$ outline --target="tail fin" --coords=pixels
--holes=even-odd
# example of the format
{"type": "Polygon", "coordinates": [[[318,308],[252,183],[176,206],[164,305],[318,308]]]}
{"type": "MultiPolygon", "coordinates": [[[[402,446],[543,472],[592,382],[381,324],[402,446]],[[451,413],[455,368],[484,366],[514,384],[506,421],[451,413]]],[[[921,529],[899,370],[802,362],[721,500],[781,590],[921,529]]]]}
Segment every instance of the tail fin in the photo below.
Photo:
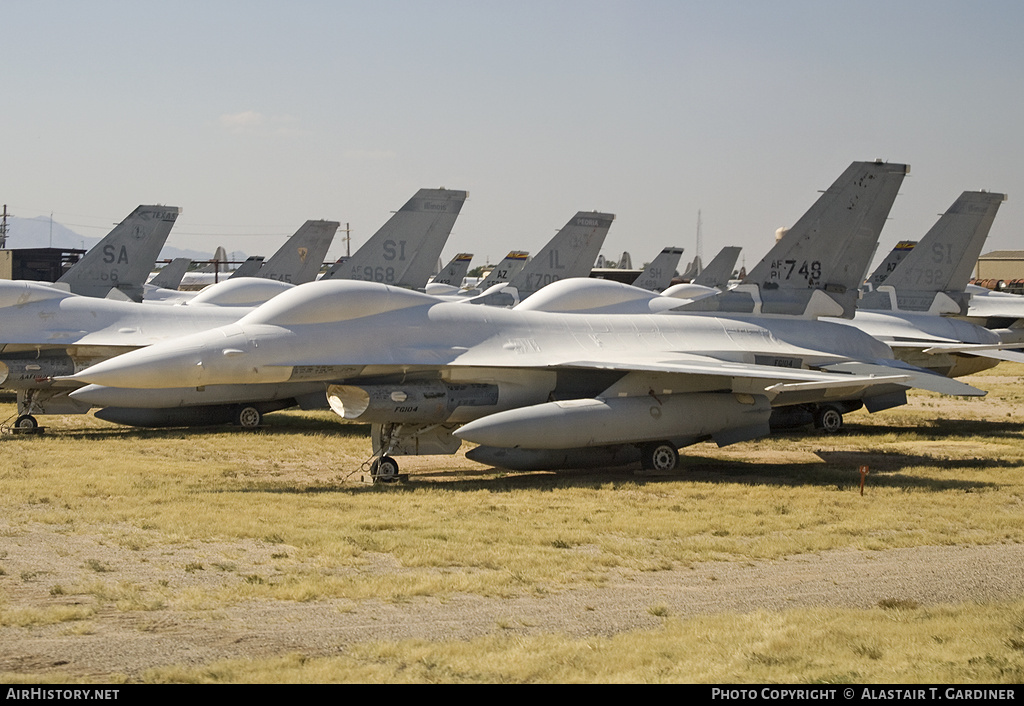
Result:
{"type": "Polygon", "coordinates": [[[337,278],[381,282],[387,284],[418,289],[424,288],[446,242],[464,202],[468,195],[466,191],[442,189],[421,189],[374,234],[351,258],[331,268],[323,279],[337,278]]]}
{"type": "Polygon", "coordinates": [[[691,283],[703,270],[701,260],[700,255],[695,255],[694,259],[688,264],[686,269],[680,278],[691,283]]]}
{"type": "Polygon", "coordinates": [[[228,266],[227,267],[228,257],[224,246],[218,246],[215,250],[211,259],[208,264],[196,271],[211,273],[220,273],[227,272],[228,266]]]}
{"type": "Polygon", "coordinates": [[[313,281],[319,273],[325,257],[340,223],[335,221],[315,220],[308,220],[299,228],[271,258],[264,263],[255,276],[293,284],[301,284],[313,281]]]}
{"type": "Polygon", "coordinates": [[[661,292],[670,285],[683,252],[682,248],[665,247],[661,252],[644,270],[631,285],[650,291],[661,292]]]}
{"type": "Polygon", "coordinates": [[[572,277],[588,277],[615,215],[596,212],[578,212],[501,291],[485,293],[468,301],[473,303],[497,306],[513,306],[550,283],[572,277]]]}
{"type": "Polygon", "coordinates": [[[904,240],[898,242],[891,252],[880,264],[866,281],[870,289],[875,289],[886,280],[888,276],[913,249],[917,245],[917,241],[904,240]]]}
{"type": "Polygon", "coordinates": [[[176,207],[158,206],[139,206],[57,281],[68,285],[73,293],[103,298],[113,289],[117,289],[134,301],[141,301],[144,285],[168,236],[181,209],[176,207]]]}
{"type": "Polygon", "coordinates": [[[779,241],[751,271],[741,285],[716,297],[710,297],[679,308],[685,310],[792,315],[805,317],[832,316],[850,318],[854,315],[860,284],[903,179],[910,169],[906,165],[877,162],[854,162],[779,241]]]}
{"type": "Polygon", "coordinates": [[[936,313],[961,313],[965,315],[969,297],[965,290],[1000,205],[1007,198],[1003,193],[977,192],[964,192],[939,219],[918,244],[888,276],[877,291],[866,293],[859,308],[912,311],[932,311],[936,313]]]}
{"type": "Polygon", "coordinates": [[[434,277],[433,282],[439,284],[443,284],[460,287],[468,272],[473,255],[470,253],[459,253],[434,277]]]}
{"type": "Polygon", "coordinates": [[[497,264],[477,286],[477,289],[483,291],[496,284],[508,282],[524,268],[528,260],[529,253],[525,251],[511,251],[497,264]]]}
{"type": "Polygon", "coordinates": [[[161,269],[147,284],[160,288],[171,289],[177,289],[184,275],[192,261],[190,258],[176,258],[161,269]]]}
{"type": "Polygon", "coordinates": [[[693,283],[709,287],[725,288],[732,276],[741,248],[737,246],[725,246],[693,281],[693,283]]]}
{"type": "Polygon", "coordinates": [[[611,214],[594,212],[578,212],[541,250],[517,275],[510,280],[510,285],[517,290],[520,301],[552,282],[571,277],[588,277],[615,216],[611,214]]]}
{"type": "Polygon", "coordinates": [[[263,256],[250,256],[230,274],[229,279],[248,277],[255,277],[262,266],[265,259],[263,256]]]}

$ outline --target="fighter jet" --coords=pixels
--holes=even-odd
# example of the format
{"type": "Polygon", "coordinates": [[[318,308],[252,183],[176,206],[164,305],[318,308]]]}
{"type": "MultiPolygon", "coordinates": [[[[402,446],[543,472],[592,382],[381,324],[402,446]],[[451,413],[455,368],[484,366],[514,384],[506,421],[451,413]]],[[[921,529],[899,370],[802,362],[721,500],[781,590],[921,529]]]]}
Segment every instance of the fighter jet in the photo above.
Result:
{"type": "MultiPolygon", "coordinates": [[[[285,292],[232,325],[139,350],[97,364],[73,376],[72,380],[119,388],[141,388],[156,394],[168,386],[198,388],[217,393],[237,385],[268,386],[319,381],[327,384],[330,406],[346,418],[374,423],[375,450],[384,457],[408,453],[453,453],[464,439],[501,450],[489,462],[516,465],[591,463],[642,460],[646,466],[675,467],[676,449],[709,437],[724,445],[768,434],[771,408],[870,389],[880,395],[912,385],[954,394],[980,394],[976,389],[897,362],[885,345],[855,329],[816,321],[699,315],[588,315],[469,307],[409,291],[369,283],[320,281],[285,292]]],[[[387,475],[398,466],[391,458],[379,458],[378,471],[387,475]]]]}
{"type": "MultiPolygon", "coordinates": [[[[376,475],[387,478],[397,474],[396,454],[455,453],[463,439],[482,445],[470,452],[477,460],[512,468],[552,468],[640,461],[645,467],[669,470],[676,466],[679,448],[709,438],[723,445],[767,435],[772,408],[850,396],[882,398],[914,385],[949,394],[983,395],[981,391],[895,360],[889,348],[855,328],[810,319],[749,314],[588,314],[467,306],[410,291],[366,283],[320,281],[285,292],[232,325],[139,350],[93,366],[72,376],[74,381],[156,394],[165,389],[200,388],[221,394],[237,385],[326,384],[330,406],[343,417],[372,423],[376,475]]],[[[884,220],[905,171],[905,166],[860,163],[829,199],[860,215],[839,220],[858,228],[884,220]]],[[[807,263],[806,288],[824,292],[818,278],[832,283],[832,269],[807,263]]],[[[809,295],[804,301],[820,309],[842,310],[841,302],[829,298],[830,306],[809,295]]],[[[819,213],[823,230],[835,220],[833,208],[819,213]]],[[[771,286],[757,304],[771,307],[771,286]]],[[[798,299],[787,295],[783,305],[798,299]]]]}

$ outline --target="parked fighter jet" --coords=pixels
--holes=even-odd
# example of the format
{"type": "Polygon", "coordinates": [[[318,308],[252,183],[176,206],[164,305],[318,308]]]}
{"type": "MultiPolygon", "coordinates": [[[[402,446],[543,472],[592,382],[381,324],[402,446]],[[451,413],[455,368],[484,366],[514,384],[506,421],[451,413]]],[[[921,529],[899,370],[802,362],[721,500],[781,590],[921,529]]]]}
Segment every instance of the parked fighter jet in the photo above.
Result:
{"type": "Polygon", "coordinates": [[[219,392],[237,385],[266,386],[320,381],[327,384],[330,405],[345,418],[373,422],[379,473],[393,473],[398,465],[388,456],[411,453],[453,453],[464,438],[497,449],[487,461],[508,466],[570,466],[579,462],[626,463],[642,458],[645,466],[675,467],[676,449],[710,437],[722,445],[766,435],[772,407],[846,395],[852,390],[884,395],[912,385],[954,394],[979,394],[974,389],[895,361],[887,347],[853,328],[813,321],[734,316],[661,315],[631,316],[566,314],[473,307],[372,283],[316,282],[287,291],[232,325],[136,351],[95,365],[73,376],[73,380],[121,388],[142,388],[154,394],[171,385],[219,392]]]}
{"type": "MultiPolygon", "coordinates": [[[[653,314],[624,316],[470,307],[417,293],[368,283],[320,281],[285,292],[232,325],[139,350],[96,365],[73,376],[76,381],[156,393],[171,386],[199,388],[221,394],[237,385],[326,384],[331,407],[345,418],[372,422],[376,474],[386,477],[397,474],[396,454],[454,453],[463,438],[483,445],[471,452],[475,459],[513,468],[629,463],[640,459],[644,466],[669,470],[677,464],[677,448],[710,438],[723,445],[768,434],[772,407],[854,396],[881,399],[914,385],[949,394],[977,394],[981,391],[895,360],[887,347],[857,329],[808,319],[747,314],[653,314]]],[[[859,230],[884,221],[905,171],[904,165],[857,163],[824,198],[841,208],[817,208],[817,228],[832,233],[834,224],[859,230]]],[[[777,266],[778,280],[806,268],[804,286],[818,294],[803,298],[804,308],[843,311],[842,301],[829,298],[821,279],[836,287],[832,263],[819,260],[777,266]]],[[[773,307],[774,287],[748,289],[760,308],[773,307]]],[[[784,288],[783,306],[798,302],[793,286],[784,288]]]]}
{"type": "Polygon", "coordinates": [[[62,276],[57,281],[57,285],[77,294],[93,297],[108,297],[142,301],[144,285],[181,209],[176,207],[158,206],[139,206],[62,276]]]}

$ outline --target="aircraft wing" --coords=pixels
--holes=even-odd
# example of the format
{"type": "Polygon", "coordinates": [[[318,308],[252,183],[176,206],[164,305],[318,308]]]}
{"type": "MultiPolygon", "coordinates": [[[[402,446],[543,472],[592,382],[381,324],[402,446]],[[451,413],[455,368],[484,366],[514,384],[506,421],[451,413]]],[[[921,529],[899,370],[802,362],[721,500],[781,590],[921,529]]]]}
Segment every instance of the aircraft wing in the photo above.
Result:
{"type": "MultiPolygon", "coordinates": [[[[396,351],[402,362],[395,359],[389,365],[371,364],[376,374],[386,374],[391,367],[407,371],[438,366],[485,368],[587,369],[636,373],[632,381],[639,387],[669,384],[677,388],[689,386],[687,378],[724,378],[721,384],[737,391],[766,392],[773,397],[789,392],[801,392],[814,389],[823,390],[862,389],[879,385],[895,385],[925,389],[949,395],[978,396],[986,393],[969,385],[893,360],[891,365],[842,362],[817,370],[721,360],[714,357],[687,353],[667,355],[663,352],[641,355],[622,356],[612,352],[606,357],[575,358],[557,354],[547,355],[528,350],[525,341],[521,347],[505,349],[504,354],[488,354],[484,360],[472,352],[453,356],[450,349],[415,348],[408,356],[396,351]]],[[[266,367],[293,368],[292,378],[336,380],[350,374],[360,374],[363,366],[353,365],[345,366],[333,365],[325,360],[304,360],[296,359],[266,367]]]]}
{"type": "Polygon", "coordinates": [[[1024,363],[1024,354],[1018,350],[1005,350],[1008,349],[1020,349],[1021,343],[980,344],[967,344],[956,342],[945,343],[939,342],[930,342],[886,341],[891,348],[913,348],[930,355],[941,354],[961,354],[1014,362],[1024,363]]]}

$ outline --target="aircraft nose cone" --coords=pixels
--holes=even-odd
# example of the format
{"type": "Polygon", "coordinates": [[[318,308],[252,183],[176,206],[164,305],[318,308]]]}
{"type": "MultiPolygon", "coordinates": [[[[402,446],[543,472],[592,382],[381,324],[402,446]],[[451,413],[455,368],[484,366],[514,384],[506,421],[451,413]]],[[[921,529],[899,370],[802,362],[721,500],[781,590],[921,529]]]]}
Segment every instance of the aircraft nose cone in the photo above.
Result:
{"type": "Polygon", "coordinates": [[[113,387],[152,388],[192,386],[202,384],[203,364],[199,351],[194,350],[182,351],[178,350],[166,351],[155,346],[125,354],[96,364],[74,375],[71,379],[93,384],[113,387]]]}

